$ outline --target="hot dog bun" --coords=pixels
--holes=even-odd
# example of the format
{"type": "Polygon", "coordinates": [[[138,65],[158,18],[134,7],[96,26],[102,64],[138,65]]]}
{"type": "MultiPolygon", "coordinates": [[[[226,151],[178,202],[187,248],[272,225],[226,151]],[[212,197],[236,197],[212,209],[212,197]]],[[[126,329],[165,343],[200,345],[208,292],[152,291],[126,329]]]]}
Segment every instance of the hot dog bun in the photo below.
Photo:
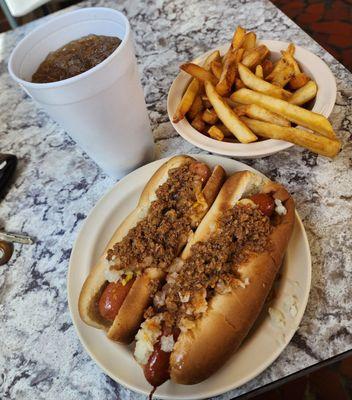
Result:
{"type": "MultiPolygon", "coordinates": [[[[105,250],[85,281],[80,294],[78,305],[80,315],[82,320],[89,325],[106,331],[109,338],[124,343],[130,343],[142,320],[144,311],[150,300],[152,280],[161,280],[165,273],[157,268],[147,268],[135,280],[113,322],[104,319],[99,312],[98,301],[107,285],[106,272],[106,260],[107,252],[115,243],[120,242],[137,223],[146,217],[151,204],[156,198],[156,191],[168,178],[168,174],[171,169],[177,168],[185,164],[197,162],[194,158],[187,156],[177,156],[172,158],[160,167],[154,174],[146,185],[141,195],[137,206],[132,212],[121,224],[114,233],[105,250]]],[[[206,212],[219,191],[225,177],[225,171],[220,167],[215,167],[213,173],[203,189],[207,205],[199,216],[200,220],[206,212]]]]}
{"type": "Polygon", "coordinates": [[[256,320],[261,310],[279,269],[294,226],[294,203],[290,195],[282,186],[248,171],[243,171],[235,174],[227,179],[213,205],[201,222],[192,240],[187,245],[182,254],[183,260],[188,258],[191,246],[198,241],[206,241],[211,234],[214,227],[214,223],[224,211],[235,206],[238,201],[254,191],[265,193],[272,193],[274,199],[280,199],[287,211],[285,215],[280,216],[278,223],[274,226],[270,235],[270,251],[266,251],[260,254],[253,254],[243,264],[239,265],[238,271],[242,282],[250,282],[244,287],[234,287],[228,294],[217,294],[210,300],[206,313],[198,320],[193,328],[180,334],[171,354],[170,361],[170,377],[174,382],[184,384],[196,384],[207,378],[226,362],[229,357],[237,350],[256,320]]]}

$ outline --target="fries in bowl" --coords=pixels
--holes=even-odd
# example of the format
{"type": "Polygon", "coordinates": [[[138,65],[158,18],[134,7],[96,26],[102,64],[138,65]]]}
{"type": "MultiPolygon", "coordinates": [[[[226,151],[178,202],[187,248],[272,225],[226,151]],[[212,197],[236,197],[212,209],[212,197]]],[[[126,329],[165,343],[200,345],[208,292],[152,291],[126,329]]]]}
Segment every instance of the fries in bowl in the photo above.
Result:
{"type": "Polygon", "coordinates": [[[183,64],[180,68],[192,77],[190,84],[194,90],[196,80],[199,85],[193,100],[187,87],[172,120],[176,124],[184,118],[198,131],[210,139],[222,142],[240,143],[249,146],[253,143],[269,139],[280,139],[306,148],[319,154],[332,158],[340,151],[341,145],[330,123],[325,116],[310,110],[318,91],[318,86],[310,76],[309,70],[301,69],[300,64],[295,58],[295,45],[291,43],[281,50],[280,57],[277,61],[277,51],[272,59],[269,44],[259,44],[255,32],[247,32],[241,27],[237,27],[228,50],[214,51],[202,62],[191,62],[183,64]],[[178,112],[185,109],[184,104],[189,108],[186,112],[178,112]]]}

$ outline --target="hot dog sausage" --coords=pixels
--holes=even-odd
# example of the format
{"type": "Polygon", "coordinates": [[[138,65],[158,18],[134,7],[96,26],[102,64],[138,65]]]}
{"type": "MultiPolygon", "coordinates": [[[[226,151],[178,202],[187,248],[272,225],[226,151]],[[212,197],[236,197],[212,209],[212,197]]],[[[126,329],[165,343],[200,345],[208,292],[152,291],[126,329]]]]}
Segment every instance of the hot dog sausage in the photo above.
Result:
{"type": "Polygon", "coordinates": [[[269,194],[262,193],[253,194],[250,198],[258,207],[261,212],[265,215],[270,217],[274,211],[275,207],[275,205],[273,197],[269,194]]]}
{"type": "MultiPolygon", "coordinates": [[[[170,358],[171,352],[166,352],[161,349],[161,336],[154,346],[154,350],[152,354],[151,354],[147,363],[144,367],[144,373],[146,378],[150,384],[154,387],[160,386],[162,384],[170,378],[169,368],[170,358]]],[[[175,328],[172,333],[173,335],[174,341],[176,341],[181,331],[177,328],[175,328]]],[[[166,337],[172,332],[165,329],[163,333],[166,337]]]]}
{"type": "Polygon", "coordinates": [[[133,279],[124,285],[119,282],[112,282],[108,284],[100,298],[98,306],[99,307],[99,311],[102,317],[113,322],[119,310],[127,295],[135,280],[133,279]]]}
{"type": "Polygon", "coordinates": [[[190,165],[190,171],[194,173],[200,177],[202,182],[203,183],[204,183],[208,180],[211,175],[211,171],[209,167],[205,164],[201,162],[195,162],[191,164],[190,165]]]}
{"type": "Polygon", "coordinates": [[[226,178],[226,174],[223,168],[219,166],[216,166],[213,171],[211,175],[204,185],[203,191],[202,192],[207,204],[211,204],[214,202],[217,195],[216,187],[218,187],[220,181],[220,185],[222,185],[226,178]]]}
{"type": "Polygon", "coordinates": [[[148,361],[144,368],[144,373],[147,380],[153,387],[158,387],[170,378],[169,372],[169,368],[170,352],[164,352],[161,348],[161,344],[159,340],[154,347],[154,351],[150,356],[148,361]]]}

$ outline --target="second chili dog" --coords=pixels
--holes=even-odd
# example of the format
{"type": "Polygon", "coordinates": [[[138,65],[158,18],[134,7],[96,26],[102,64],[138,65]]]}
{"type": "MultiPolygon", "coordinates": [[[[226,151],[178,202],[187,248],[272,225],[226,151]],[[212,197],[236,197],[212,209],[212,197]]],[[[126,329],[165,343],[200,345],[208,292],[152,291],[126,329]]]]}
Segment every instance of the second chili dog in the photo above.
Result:
{"type": "Polygon", "coordinates": [[[135,358],[143,367],[146,378],[152,386],[156,387],[168,379],[184,384],[195,384],[205,379],[219,368],[240,345],[259,314],[281,264],[294,225],[294,204],[292,198],[282,186],[248,171],[235,174],[226,181],[217,198],[179,258],[171,265],[164,287],[155,294],[153,305],[145,311],[146,318],[136,336],[135,358]],[[176,339],[174,334],[175,330],[180,332],[176,339]]]}
{"type": "Polygon", "coordinates": [[[187,156],[178,156],[172,158],[156,172],[145,187],[137,207],[118,228],[102,256],[84,283],[79,300],[79,309],[82,320],[92,326],[106,330],[109,338],[125,343],[131,342],[142,320],[144,311],[173,260],[181,251],[213,202],[225,178],[225,171],[218,165],[212,172],[207,165],[187,156]]]}

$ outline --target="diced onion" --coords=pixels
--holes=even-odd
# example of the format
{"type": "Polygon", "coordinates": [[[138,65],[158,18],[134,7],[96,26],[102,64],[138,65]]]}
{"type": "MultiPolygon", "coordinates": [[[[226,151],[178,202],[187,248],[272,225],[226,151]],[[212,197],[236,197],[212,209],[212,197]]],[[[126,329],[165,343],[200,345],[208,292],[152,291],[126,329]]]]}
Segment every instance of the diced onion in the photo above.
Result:
{"type": "Polygon", "coordinates": [[[189,301],[190,297],[190,293],[188,292],[184,294],[179,293],[179,296],[182,303],[187,303],[189,301]]]}
{"type": "Polygon", "coordinates": [[[138,362],[143,365],[147,363],[150,356],[154,349],[154,345],[158,339],[161,334],[161,320],[162,316],[158,315],[143,322],[136,336],[136,344],[134,354],[135,357],[138,362]]]}
{"type": "Polygon", "coordinates": [[[105,270],[104,272],[105,278],[108,282],[116,282],[120,280],[124,273],[124,271],[122,270],[116,270],[112,269],[108,266],[105,270]]]}
{"type": "Polygon", "coordinates": [[[276,199],[275,200],[275,206],[276,204],[275,210],[277,214],[282,215],[286,215],[287,211],[287,210],[283,205],[281,201],[282,200],[276,199]]]}
{"type": "Polygon", "coordinates": [[[170,352],[173,350],[174,344],[175,343],[174,340],[173,335],[168,335],[170,336],[162,336],[161,339],[161,350],[165,352],[170,352]]]}

